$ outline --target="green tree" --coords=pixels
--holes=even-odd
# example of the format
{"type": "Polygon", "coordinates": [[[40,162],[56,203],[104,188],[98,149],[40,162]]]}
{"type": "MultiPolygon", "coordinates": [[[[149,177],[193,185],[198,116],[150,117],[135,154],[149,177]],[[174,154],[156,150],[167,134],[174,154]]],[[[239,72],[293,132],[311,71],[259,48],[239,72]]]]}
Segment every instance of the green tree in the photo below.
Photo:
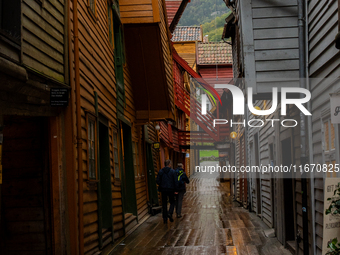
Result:
{"type": "Polygon", "coordinates": [[[214,42],[220,41],[223,32],[223,28],[225,23],[225,19],[231,12],[226,6],[224,2],[220,0],[192,0],[187,6],[179,22],[179,26],[197,26],[202,25],[203,29],[203,35],[208,35],[209,41],[214,42]]]}
{"type": "Polygon", "coordinates": [[[179,22],[179,26],[198,26],[202,24],[208,23],[213,20],[214,20],[216,16],[220,16],[225,13],[229,11],[225,4],[222,0],[192,0],[187,6],[179,22]]]}

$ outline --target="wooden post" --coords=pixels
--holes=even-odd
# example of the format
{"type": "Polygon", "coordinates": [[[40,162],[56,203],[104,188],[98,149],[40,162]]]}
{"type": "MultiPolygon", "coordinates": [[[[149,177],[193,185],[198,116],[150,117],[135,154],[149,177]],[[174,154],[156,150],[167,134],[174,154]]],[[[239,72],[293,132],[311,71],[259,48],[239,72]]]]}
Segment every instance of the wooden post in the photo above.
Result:
{"type": "Polygon", "coordinates": [[[78,0],[73,0],[73,22],[74,44],[74,61],[75,81],[76,103],[76,116],[77,138],[77,149],[78,171],[78,206],[79,221],[78,225],[79,231],[79,254],[84,254],[84,232],[83,209],[83,169],[82,165],[83,161],[82,156],[82,144],[81,109],[81,104],[80,99],[81,101],[80,90],[80,75],[79,52],[79,40],[78,33],[79,35],[78,26],[78,6],[77,8],[78,0]]]}
{"type": "Polygon", "coordinates": [[[50,166],[51,192],[52,200],[51,198],[52,212],[52,225],[53,233],[54,254],[62,254],[61,236],[62,238],[61,229],[60,201],[59,173],[59,136],[58,117],[51,117],[49,120],[49,141],[50,153],[49,158],[50,158],[49,162],[50,166]]]}

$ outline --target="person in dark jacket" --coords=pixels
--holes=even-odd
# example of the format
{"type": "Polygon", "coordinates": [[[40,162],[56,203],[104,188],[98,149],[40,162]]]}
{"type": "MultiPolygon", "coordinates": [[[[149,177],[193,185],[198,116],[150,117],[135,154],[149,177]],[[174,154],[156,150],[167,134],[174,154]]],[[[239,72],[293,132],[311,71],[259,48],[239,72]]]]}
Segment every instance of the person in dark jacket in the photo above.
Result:
{"type": "MultiPolygon", "coordinates": [[[[178,191],[176,195],[175,196],[175,202],[174,204],[176,207],[177,218],[181,218],[182,217],[181,212],[182,208],[182,204],[184,195],[186,192],[186,184],[189,184],[189,180],[183,168],[183,164],[182,163],[178,163],[177,168],[175,171],[176,175],[177,191],[178,191]]],[[[170,211],[173,211],[173,208],[170,208],[170,211]]]]}
{"type": "Polygon", "coordinates": [[[175,192],[177,193],[176,179],[177,177],[174,170],[171,167],[171,159],[170,161],[169,159],[165,161],[165,167],[160,170],[157,177],[156,182],[159,186],[159,191],[161,192],[162,200],[162,212],[163,220],[166,225],[167,222],[168,217],[172,223],[173,222],[172,213],[173,215],[174,205],[174,198],[175,192]],[[167,209],[167,201],[169,197],[170,206],[169,211],[168,213],[167,209]]]}

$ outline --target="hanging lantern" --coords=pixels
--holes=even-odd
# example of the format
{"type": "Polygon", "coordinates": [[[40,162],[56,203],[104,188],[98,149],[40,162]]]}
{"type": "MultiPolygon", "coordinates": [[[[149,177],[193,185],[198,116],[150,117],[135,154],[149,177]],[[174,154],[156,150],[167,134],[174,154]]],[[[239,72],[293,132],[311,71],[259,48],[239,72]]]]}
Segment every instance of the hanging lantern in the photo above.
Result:
{"type": "Polygon", "coordinates": [[[230,137],[233,139],[236,139],[237,137],[237,133],[233,131],[233,132],[230,133],[230,137]]]}

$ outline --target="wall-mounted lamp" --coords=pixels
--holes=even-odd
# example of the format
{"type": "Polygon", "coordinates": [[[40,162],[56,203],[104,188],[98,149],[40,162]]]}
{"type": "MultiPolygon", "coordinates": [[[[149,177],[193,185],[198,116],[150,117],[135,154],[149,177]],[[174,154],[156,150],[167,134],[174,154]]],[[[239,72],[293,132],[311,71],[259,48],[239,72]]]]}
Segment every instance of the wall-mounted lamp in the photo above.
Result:
{"type": "Polygon", "coordinates": [[[160,126],[158,122],[155,126],[155,128],[158,132],[160,130],[160,126]]]}

